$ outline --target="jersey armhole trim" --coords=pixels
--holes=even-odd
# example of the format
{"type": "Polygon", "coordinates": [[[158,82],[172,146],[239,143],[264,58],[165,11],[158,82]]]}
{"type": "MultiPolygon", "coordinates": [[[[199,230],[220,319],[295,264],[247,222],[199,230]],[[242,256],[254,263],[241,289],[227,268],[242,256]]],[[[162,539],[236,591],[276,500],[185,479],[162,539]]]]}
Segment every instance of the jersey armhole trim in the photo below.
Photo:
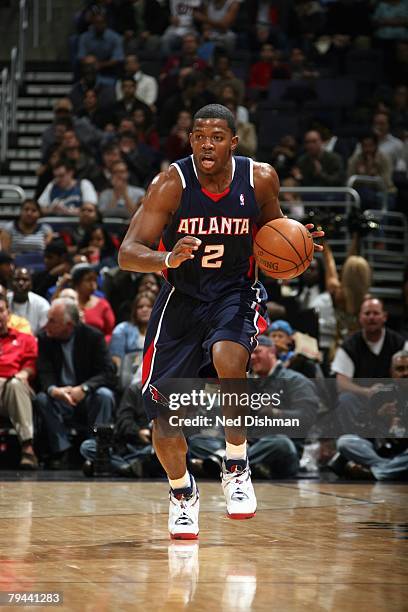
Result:
{"type": "Polygon", "coordinates": [[[180,177],[183,189],[187,188],[186,187],[186,183],[184,175],[180,167],[177,163],[173,162],[170,166],[171,168],[171,166],[175,167],[180,177]]]}
{"type": "Polygon", "coordinates": [[[252,188],[254,188],[254,162],[252,158],[249,158],[249,181],[252,188]]]}

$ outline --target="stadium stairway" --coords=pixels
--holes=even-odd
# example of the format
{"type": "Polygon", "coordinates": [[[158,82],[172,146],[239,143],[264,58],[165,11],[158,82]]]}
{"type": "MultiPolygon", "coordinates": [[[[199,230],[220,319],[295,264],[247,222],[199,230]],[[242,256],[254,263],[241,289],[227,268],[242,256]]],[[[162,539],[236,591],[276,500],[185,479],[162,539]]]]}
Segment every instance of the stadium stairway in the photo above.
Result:
{"type": "Polygon", "coordinates": [[[7,164],[0,177],[0,183],[9,183],[21,186],[25,190],[27,197],[34,197],[37,180],[36,171],[41,163],[41,136],[44,131],[53,121],[53,107],[56,100],[67,95],[70,91],[72,84],[72,75],[69,64],[60,62],[34,62],[27,65],[24,87],[19,95],[17,110],[17,132],[11,135],[9,146],[7,164]]]}

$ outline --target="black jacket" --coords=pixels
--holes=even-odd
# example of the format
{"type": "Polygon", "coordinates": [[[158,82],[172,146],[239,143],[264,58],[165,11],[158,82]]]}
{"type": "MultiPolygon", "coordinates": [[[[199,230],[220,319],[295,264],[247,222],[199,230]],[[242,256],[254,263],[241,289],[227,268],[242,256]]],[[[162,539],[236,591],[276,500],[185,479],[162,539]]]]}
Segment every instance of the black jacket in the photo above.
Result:
{"type": "MultiPolygon", "coordinates": [[[[78,385],[86,383],[92,391],[103,386],[114,390],[116,386],[116,377],[115,368],[109,356],[103,333],[90,326],[80,323],[75,331],[73,363],[78,385]]],[[[39,355],[37,362],[38,379],[41,390],[46,392],[51,385],[61,386],[61,374],[63,359],[61,341],[49,338],[44,331],[38,335],[39,355]]]]}

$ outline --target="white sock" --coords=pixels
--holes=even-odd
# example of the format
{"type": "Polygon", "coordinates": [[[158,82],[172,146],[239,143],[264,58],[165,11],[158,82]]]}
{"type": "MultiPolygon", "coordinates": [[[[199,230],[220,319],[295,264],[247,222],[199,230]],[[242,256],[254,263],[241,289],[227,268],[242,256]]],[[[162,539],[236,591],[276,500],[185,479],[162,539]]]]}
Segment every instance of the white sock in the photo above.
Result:
{"type": "Polygon", "coordinates": [[[247,456],[247,441],[239,445],[234,445],[226,441],[226,459],[231,460],[236,459],[245,460],[247,456]]]}
{"type": "Polygon", "coordinates": [[[171,489],[180,489],[189,488],[191,485],[191,481],[190,476],[188,471],[186,470],[185,474],[181,478],[172,480],[169,477],[169,482],[171,489]]]}

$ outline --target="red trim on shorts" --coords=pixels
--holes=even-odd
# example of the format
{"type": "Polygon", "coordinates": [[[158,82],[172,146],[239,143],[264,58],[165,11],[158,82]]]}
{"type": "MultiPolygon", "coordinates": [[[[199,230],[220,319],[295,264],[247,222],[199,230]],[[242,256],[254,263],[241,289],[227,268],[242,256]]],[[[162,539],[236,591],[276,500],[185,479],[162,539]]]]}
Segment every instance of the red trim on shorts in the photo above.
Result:
{"type": "Polygon", "coordinates": [[[154,349],[154,339],[150,344],[148,348],[143,357],[142,368],[142,388],[149,376],[151,367],[152,365],[152,361],[154,349]]]}
{"type": "Polygon", "coordinates": [[[227,195],[230,191],[230,187],[227,187],[222,193],[216,194],[209,191],[204,187],[201,187],[201,191],[208,197],[215,202],[217,202],[227,195]]]}
{"type": "Polygon", "coordinates": [[[262,334],[267,330],[268,326],[267,322],[263,316],[259,315],[257,322],[257,323],[259,330],[259,334],[262,334]]]}

